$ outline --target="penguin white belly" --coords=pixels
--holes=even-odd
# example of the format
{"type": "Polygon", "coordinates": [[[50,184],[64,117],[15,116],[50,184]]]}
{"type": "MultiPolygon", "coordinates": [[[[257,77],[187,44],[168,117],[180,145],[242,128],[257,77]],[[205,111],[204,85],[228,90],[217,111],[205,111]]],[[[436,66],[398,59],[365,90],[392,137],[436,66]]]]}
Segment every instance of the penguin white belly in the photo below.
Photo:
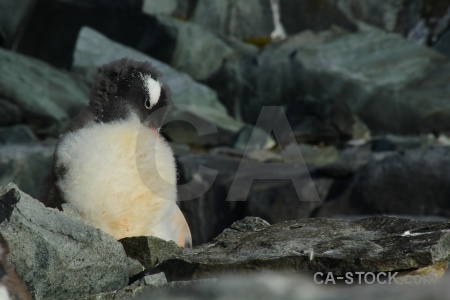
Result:
{"type": "Polygon", "coordinates": [[[134,236],[155,236],[168,240],[174,240],[181,246],[191,242],[189,229],[184,217],[176,204],[177,195],[176,184],[176,169],[173,153],[170,147],[157,132],[142,125],[136,117],[108,124],[98,123],[64,135],[56,151],[56,166],[64,168],[66,172],[57,182],[65,200],[77,208],[84,219],[117,239],[134,236]],[[173,224],[179,224],[182,228],[178,228],[173,224]]]}

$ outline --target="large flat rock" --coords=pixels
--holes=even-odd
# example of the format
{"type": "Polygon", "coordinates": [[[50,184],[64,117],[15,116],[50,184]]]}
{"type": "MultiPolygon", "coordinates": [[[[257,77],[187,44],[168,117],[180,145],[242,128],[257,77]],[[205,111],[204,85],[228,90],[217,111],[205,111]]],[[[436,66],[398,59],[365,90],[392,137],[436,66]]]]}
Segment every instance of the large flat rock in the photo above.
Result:
{"type": "Polygon", "coordinates": [[[195,248],[192,252],[176,258],[167,260],[156,269],[165,273],[169,281],[211,277],[221,273],[254,271],[258,270],[332,272],[336,275],[343,275],[347,272],[395,272],[415,270],[438,265],[436,272],[441,276],[450,258],[450,222],[423,222],[384,216],[378,216],[355,221],[323,218],[288,221],[268,226],[249,218],[237,222],[216,238],[214,242],[195,248]]]}
{"type": "Polygon", "coordinates": [[[40,134],[52,135],[56,136],[62,131],[67,124],[70,118],[76,115],[88,102],[87,90],[84,86],[80,84],[68,73],[57,69],[41,61],[2,49],[0,49],[0,98],[9,102],[12,106],[20,109],[23,120],[27,123],[32,125],[34,131],[40,134]]]}
{"type": "Polygon", "coordinates": [[[112,237],[77,218],[51,208],[46,208],[43,204],[20,191],[13,183],[4,188],[0,189],[0,232],[9,244],[10,250],[9,259],[20,276],[28,286],[35,299],[59,299],[80,298],[91,295],[123,288],[128,283],[128,262],[123,246],[112,237]]]}

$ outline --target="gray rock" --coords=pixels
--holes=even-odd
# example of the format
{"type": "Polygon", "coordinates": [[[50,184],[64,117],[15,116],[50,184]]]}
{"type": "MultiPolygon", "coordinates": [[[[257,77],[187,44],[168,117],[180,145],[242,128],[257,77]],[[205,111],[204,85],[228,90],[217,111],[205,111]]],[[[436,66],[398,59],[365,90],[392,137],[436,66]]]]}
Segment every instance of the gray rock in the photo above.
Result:
{"type": "Polygon", "coordinates": [[[257,127],[249,126],[247,125],[238,133],[234,145],[235,148],[245,150],[245,149],[262,150],[266,150],[273,147],[277,144],[270,135],[270,134],[261,129],[257,127]],[[254,135],[254,139],[252,144],[249,144],[251,135],[254,135]]]}
{"type": "Polygon", "coordinates": [[[440,39],[434,46],[433,48],[445,55],[449,57],[450,57],[450,30],[448,30],[440,39]]]}
{"type": "Polygon", "coordinates": [[[172,241],[166,241],[156,237],[150,236],[148,237],[143,236],[139,237],[134,237],[124,238],[120,240],[128,257],[138,260],[145,268],[151,268],[165,260],[169,258],[178,256],[182,254],[182,249],[178,247],[176,243],[172,241]]]}
{"type": "Polygon", "coordinates": [[[143,13],[153,15],[167,15],[175,17],[182,19],[186,19],[188,15],[189,4],[189,0],[167,0],[162,2],[155,0],[143,0],[142,11],[143,13]]]}
{"type": "Polygon", "coordinates": [[[159,274],[148,275],[143,278],[142,281],[144,285],[151,285],[157,287],[161,287],[167,284],[167,280],[165,274],[163,273],[157,273],[159,274]]]}
{"type": "Polygon", "coordinates": [[[62,131],[70,118],[74,116],[83,108],[88,104],[88,98],[86,92],[69,74],[58,70],[43,62],[15,53],[0,49],[0,97],[7,100],[20,108],[27,123],[33,125],[33,129],[36,133],[45,134],[56,135],[62,131]]]}
{"type": "Polygon", "coordinates": [[[225,0],[199,0],[194,11],[191,21],[220,34],[236,37],[240,39],[246,39],[265,38],[270,40],[270,35],[274,29],[273,18],[270,2],[270,0],[251,0],[245,1],[225,0]]]}
{"type": "Polygon", "coordinates": [[[372,0],[338,0],[335,5],[352,20],[361,21],[378,27],[389,32],[395,32],[400,34],[409,39],[424,45],[433,45],[438,41],[447,28],[450,17],[450,3],[446,2],[432,2],[420,0],[416,1],[386,0],[382,3],[372,0]]]}
{"type": "Polygon", "coordinates": [[[94,294],[123,288],[128,280],[128,261],[122,246],[112,237],[76,218],[70,217],[54,209],[46,208],[43,204],[20,191],[14,184],[9,184],[0,197],[0,232],[9,243],[11,251],[10,260],[15,267],[17,272],[28,285],[35,299],[56,299],[79,298],[94,294]]]}
{"type": "MultiPolygon", "coordinates": [[[[218,155],[185,153],[178,156],[177,160],[179,165],[180,183],[178,194],[186,201],[180,201],[180,206],[190,226],[194,245],[198,245],[209,241],[237,220],[249,215],[263,218],[271,223],[292,219],[308,217],[314,209],[322,204],[317,201],[301,201],[293,185],[291,180],[254,180],[250,191],[239,187],[239,194],[233,196],[230,201],[226,201],[232,184],[235,179],[238,188],[241,182],[261,176],[258,169],[253,169],[237,174],[240,163],[249,163],[253,162],[238,156],[230,157],[218,155]],[[199,169],[200,165],[209,169],[199,169]],[[189,183],[189,187],[183,187],[185,183],[189,183]]],[[[301,193],[309,200],[318,193],[320,199],[325,199],[332,181],[328,179],[316,181],[313,177],[313,181],[302,181],[301,193]]],[[[275,170],[273,176],[282,176],[286,178],[306,179],[305,171],[300,164],[296,170],[275,170]]]]}
{"type": "Polygon", "coordinates": [[[176,41],[175,48],[170,63],[172,67],[188,74],[195,80],[205,80],[218,71],[222,64],[223,60],[234,54],[234,50],[223,41],[210,32],[199,26],[188,22],[182,22],[172,18],[160,16],[158,20],[162,26],[165,26],[167,31],[173,35],[172,39],[176,41]]]}
{"type": "Polygon", "coordinates": [[[294,34],[306,30],[312,30],[316,31],[328,29],[334,25],[349,30],[354,31],[358,30],[356,24],[341,11],[336,5],[336,1],[326,1],[308,0],[304,1],[288,0],[279,0],[281,23],[288,34],[294,34]]]}
{"type": "Polygon", "coordinates": [[[448,59],[433,51],[422,46],[405,41],[399,36],[382,32],[372,29],[368,29],[358,34],[349,34],[312,47],[303,47],[296,49],[295,60],[298,60],[310,76],[305,76],[302,84],[306,93],[322,98],[326,95],[332,98],[345,100],[351,109],[358,114],[373,132],[389,132],[403,134],[429,133],[434,130],[439,131],[448,128],[446,116],[448,112],[446,105],[441,99],[445,99],[448,87],[444,84],[450,65],[448,59]],[[381,48],[387,51],[382,51],[376,56],[371,55],[375,49],[381,48]]]}
{"type": "Polygon", "coordinates": [[[4,186],[10,182],[15,182],[24,191],[34,197],[38,197],[42,192],[43,184],[43,180],[47,175],[50,169],[54,148],[54,146],[45,146],[38,144],[29,144],[27,145],[8,145],[0,147],[0,185],[4,186]]]}
{"type": "Polygon", "coordinates": [[[226,238],[230,235],[234,235],[237,232],[246,232],[251,231],[256,232],[264,229],[270,226],[270,224],[266,221],[260,218],[256,217],[247,217],[243,219],[238,221],[237,221],[230,225],[230,228],[225,229],[222,233],[215,238],[214,237],[214,241],[219,241],[222,239],[226,238]]]}
{"type": "Polygon", "coordinates": [[[8,101],[1,99],[0,100],[0,126],[15,124],[23,122],[24,120],[23,114],[20,108],[16,105],[8,101]]]}
{"type": "Polygon", "coordinates": [[[287,116],[290,123],[296,139],[300,143],[325,144],[336,144],[351,139],[353,132],[354,117],[348,105],[342,100],[338,101],[330,99],[319,99],[307,96],[305,97],[298,97],[292,100],[288,105],[286,111],[287,116]]]}
{"type": "Polygon", "coordinates": [[[351,206],[362,214],[367,213],[401,214],[408,215],[437,215],[450,218],[450,208],[447,200],[450,196],[450,190],[447,183],[450,179],[447,171],[450,166],[450,147],[441,148],[419,149],[407,150],[388,157],[380,161],[370,163],[360,172],[350,202],[351,206]]]}
{"type": "MultiPolygon", "coordinates": [[[[331,272],[336,276],[343,275],[347,272],[400,272],[447,264],[450,257],[450,249],[447,242],[450,235],[447,222],[422,222],[383,216],[354,221],[321,218],[282,222],[258,231],[235,232],[211,243],[200,246],[180,257],[167,260],[158,266],[155,271],[164,271],[169,281],[206,278],[218,273],[241,272],[246,273],[252,270],[290,271],[331,272]]],[[[442,275],[444,271],[437,266],[438,271],[442,275]]]]}
{"type": "Polygon", "coordinates": [[[4,127],[0,127],[0,145],[17,144],[23,144],[36,143],[38,140],[33,132],[28,126],[22,125],[16,125],[14,126],[4,127]]]}
{"type": "Polygon", "coordinates": [[[146,295],[148,296],[153,291],[168,285],[164,272],[159,274],[148,275],[136,282],[120,290],[108,293],[103,293],[92,296],[85,298],[85,300],[103,300],[126,299],[133,299],[140,298],[140,296],[146,295]]]}
{"type": "Polygon", "coordinates": [[[279,47],[271,47],[254,58],[234,61],[228,60],[217,74],[207,82],[218,92],[221,100],[233,115],[242,117],[245,122],[254,123],[258,117],[262,106],[273,105],[285,105],[299,96],[311,96],[317,99],[333,99],[339,103],[345,102],[353,113],[357,114],[374,134],[384,133],[413,134],[448,131],[449,110],[446,101],[448,93],[448,81],[450,62],[446,57],[430,49],[407,41],[398,35],[386,33],[372,28],[361,26],[360,33],[322,36],[313,44],[283,42],[279,47]]]}
{"type": "Polygon", "coordinates": [[[26,286],[17,274],[9,261],[7,257],[9,253],[9,248],[7,243],[0,233],[0,267],[2,271],[0,278],[0,285],[1,295],[3,299],[7,300],[11,299],[24,300],[31,300],[31,296],[28,291],[26,286]],[[6,289],[6,296],[5,293],[5,287],[6,289]]]}
{"type": "Polygon", "coordinates": [[[96,72],[96,68],[105,63],[125,56],[133,59],[150,61],[164,75],[162,80],[170,87],[174,104],[174,108],[169,116],[169,119],[176,120],[180,118],[185,121],[194,120],[201,120],[203,123],[212,124],[217,127],[219,134],[215,133],[204,137],[199,138],[199,134],[190,126],[187,127],[185,122],[171,122],[172,124],[164,129],[164,133],[174,141],[183,136],[191,138],[185,138],[182,142],[213,144],[219,143],[224,141],[231,141],[236,133],[244,126],[244,124],[230,117],[227,113],[226,108],[219,102],[216,93],[204,85],[199,84],[194,81],[186,74],[176,71],[167,65],[132,49],[121,45],[110,40],[91,29],[87,28],[83,28],[80,33],[76,46],[74,57],[73,69],[77,72],[81,72],[91,80],[96,72]]]}
{"type": "Polygon", "coordinates": [[[144,268],[141,263],[137,260],[128,257],[129,267],[129,276],[130,278],[144,271],[144,268]]]}
{"type": "Polygon", "coordinates": [[[34,5],[36,1],[34,0],[20,0],[14,1],[2,0],[0,3],[0,45],[2,46],[11,47],[14,43],[15,39],[20,35],[20,31],[23,27],[26,20],[27,14],[29,14],[34,5]]]}
{"type": "Polygon", "coordinates": [[[415,1],[415,3],[407,2],[403,2],[396,0],[383,1],[383,3],[371,0],[337,0],[337,7],[351,19],[362,21],[390,32],[396,32],[403,33],[411,30],[414,23],[419,20],[420,16],[421,1],[415,1]],[[406,20],[405,16],[411,18],[411,20],[406,20]],[[406,21],[410,21],[406,24],[404,22],[406,21]]]}

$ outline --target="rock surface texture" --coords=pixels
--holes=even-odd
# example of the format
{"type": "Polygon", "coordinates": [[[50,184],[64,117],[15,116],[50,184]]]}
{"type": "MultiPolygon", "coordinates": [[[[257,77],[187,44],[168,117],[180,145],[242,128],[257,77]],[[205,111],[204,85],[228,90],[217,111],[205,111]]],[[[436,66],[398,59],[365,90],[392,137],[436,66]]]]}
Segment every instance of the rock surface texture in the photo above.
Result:
{"type": "Polygon", "coordinates": [[[270,226],[266,223],[249,218],[237,222],[212,242],[196,248],[191,252],[177,258],[169,259],[159,265],[156,269],[165,273],[169,281],[205,278],[215,276],[220,273],[239,272],[247,272],[259,270],[284,271],[330,272],[341,276],[348,272],[409,272],[433,266],[429,272],[442,277],[450,258],[450,222],[423,222],[391,217],[380,216],[354,221],[324,218],[292,221],[288,221],[270,226]]]}
{"type": "Polygon", "coordinates": [[[22,192],[14,185],[10,184],[6,188],[1,190],[0,203],[0,232],[9,244],[10,250],[9,259],[14,266],[17,272],[28,286],[35,299],[61,299],[78,298],[107,291],[119,289],[126,286],[128,279],[128,260],[120,243],[108,235],[76,218],[67,215],[56,210],[44,207],[41,203],[22,192]]]}

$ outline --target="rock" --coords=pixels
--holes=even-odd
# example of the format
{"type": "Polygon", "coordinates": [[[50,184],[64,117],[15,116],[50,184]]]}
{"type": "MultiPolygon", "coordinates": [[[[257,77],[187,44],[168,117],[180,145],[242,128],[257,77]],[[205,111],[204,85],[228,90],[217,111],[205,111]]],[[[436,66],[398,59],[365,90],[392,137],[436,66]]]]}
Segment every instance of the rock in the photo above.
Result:
{"type": "Polygon", "coordinates": [[[372,0],[338,0],[336,5],[346,16],[352,20],[365,22],[389,32],[396,32],[413,41],[426,45],[432,45],[438,42],[447,26],[450,18],[450,3],[447,1],[438,2],[420,1],[409,1],[389,0],[382,3],[372,0]]]}
{"type": "Polygon", "coordinates": [[[129,277],[131,278],[144,271],[144,267],[142,265],[138,260],[128,257],[129,267],[129,277]]]}
{"type": "Polygon", "coordinates": [[[155,0],[143,0],[142,11],[144,13],[152,15],[167,15],[175,17],[182,19],[186,19],[189,12],[189,8],[190,4],[188,0],[167,0],[163,2],[155,0]]]}
{"type": "Polygon", "coordinates": [[[4,186],[10,182],[15,182],[24,191],[34,197],[39,197],[43,191],[43,180],[47,175],[51,167],[51,163],[54,149],[54,146],[43,146],[39,144],[27,144],[25,145],[8,145],[0,147],[0,185],[4,186]]]}
{"type": "Polygon", "coordinates": [[[407,34],[412,28],[415,22],[419,21],[420,15],[421,1],[416,1],[415,3],[405,2],[394,0],[384,1],[381,3],[371,0],[339,0],[337,3],[337,7],[348,17],[353,20],[357,20],[362,21],[390,32],[395,32],[407,34]]]}
{"type": "Polygon", "coordinates": [[[38,140],[31,129],[27,126],[23,125],[16,125],[14,126],[4,127],[0,127],[0,145],[15,144],[21,144],[36,143],[38,140]]]}
{"type": "Polygon", "coordinates": [[[78,39],[74,56],[73,70],[77,72],[81,72],[91,79],[96,72],[96,68],[105,63],[124,56],[138,60],[148,60],[164,75],[162,79],[171,89],[174,107],[169,116],[169,120],[183,120],[176,122],[171,122],[164,129],[164,133],[173,141],[196,144],[209,145],[219,144],[224,142],[231,143],[236,133],[245,125],[227,115],[226,109],[218,100],[215,92],[204,85],[198,84],[187,75],[176,71],[162,62],[151,58],[143,54],[114,42],[89,28],[83,28],[78,39]],[[186,122],[200,122],[205,129],[205,125],[214,125],[218,131],[211,134],[199,134],[192,126],[186,127],[186,122]]]}
{"type": "Polygon", "coordinates": [[[27,300],[31,300],[31,296],[28,291],[26,286],[23,282],[19,277],[10,263],[7,258],[9,252],[9,248],[7,243],[0,233],[0,266],[2,273],[0,276],[0,296],[6,300],[10,299],[27,300]]]}
{"type": "MultiPolygon", "coordinates": [[[[143,0],[130,0],[126,1],[118,0],[111,1],[105,0],[69,0],[65,1],[55,0],[39,0],[36,4],[17,47],[18,52],[42,60],[60,68],[69,69],[72,64],[72,55],[78,34],[82,27],[90,27],[114,40],[164,61],[171,57],[175,41],[170,39],[170,32],[165,32],[165,27],[160,25],[155,16],[142,13],[143,5],[143,0]]],[[[165,4],[160,3],[160,8],[165,4]]]]}
{"type": "Polygon", "coordinates": [[[352,136],[354,119],[353,115],[350,109],[344,101],[316,99],[312,97],[299,97],[290,102],[286,110],[286,114],[294,132],[297,142],[301,143],[324,144],[335,144],[349,140],[352,136]]]}
{"type": "Polygon", "coordinates": [[[243,232],[252,231],[256,232],[264,229],[270,226],[270,224],[266,221],[258,217],[245,217],[244,219],[240,220],[237,221],[230,225],[230,228],[227,228],[220,234],[215,238],[214,237],[214,241],[219,241],[229,236],[233,235],[237,232],[243,232]]]}
{"type": "Polygon", "coordinates": [[[81,298],[90,295],[119,289],[125,286],[128,280],[128,261],[122,246],[112,237],[76,218],[70,217],[61,212],[50,208],[46,208],[43,204],[20,191],[14,184],[10,184],[4,189],[0,198],[0,232],[9,243],[11,253],[9,257],[17,272],[28,285],[35,299],[54,299],[81,298]]]}
{"type": "Polygon", "coordinates": [[[20,31],[23,27],[26,20],[27,16],[32,9],[36,1],[32,0],[20,0],[11,2],[7,0],[2,0],[0,3],[0,46],[6,47],[8,48],[12,46],[20,34],[20,31]]]}
{"type": "Polygon", "coordinates": [[[85,298],[85,300],[102,300],[127,299],[133,299],[137,298],[141,299],[140,296],[147,295],[151,292],[168,284],[164,273],[160,273],[158,274],[148,275],[136,282],[120,290],[108,293],[103,293],[92,296],[85,298]]]}
{"type": "Polygon", "coordinates": [[[7,100],[11,103],[20,108],[26,123],[30,124],[35,132],[39,134],[56,135],[60,133],[66,125],[69,119],[74,116],[83,108],[87,105],[88,101],[87,94],[83,88],[79,86],[69,74],[58,70],[42,62],[15,53],[0,49],[0,97],[7,100]]]}
{"type": "Polygon", "coordinates": [[[144,268],[151,268],[160,263],[166,259],[178,256],[182,254],[182,249],[178,247],[176,243],[172,241],[166,241],[156,237],[151,236],[147,237],[142,236],[140,237],[132,237],[126,238],[119,240],[122,244],[124,248],[126,253],[129,257],[137,260],[141,263],[144,268]]]}
{"type": "Polygon", "coordinates": [[[449,111],[445,101],[448,93],[447,77],[449,76],[450,62],[446,57],[430,49],[407,41],[397,35],[362,26],[361,32],[353,34],[349,33],[327,38],[320,37],[321,42],[309,45],[301,44],[297,46],[286,41],[281,46],[268,48],[256,57],[237,61],[227,61],[221,70],[207,83],[218,92],[219,97],[233,115],[242,116],[242,120],[249,123],[254,123],[259,115],[262,106],[273,105],[285,105],[299,96],[309,96],[319,99],[333,99],[339,103],[345,103],[353,113],[359,116],[373,134],[390,133],[405,135],[435,132],[446,133],[449,129],[449,111]],[[373,53],[377,49],[383,49],[375,57],[373,53]]]}
{"type": "Polygon", "coordinates": [[[16,105],[8,101],[0,99],[0,125],[2,126],[16,124],[23,122],[24,120],[23,114],[20,108],[16,105]]]}
{"type": "Polygon", "coordinates": [[[450,218],[450,208],[447,200],[450,195],[447,183],[450,179],[447,171],[450,166],[449,147],[441,148],[419,149],[406,150],[379,161],[369,163],[359,174],[349,204],[361,214],[381,214],[416,215],[436,215],[450,218]]]}
{"type": "MultiPolygon", "coordinates": [[[[236,232],[232,235],[227,235],[212,243],[203,245],[182,256],[164,261],[154,271],[164,272],[169,281],[205,278],[218,273],[240,272],[247,273],[251,270],[290,271],[331,272],[336,276],[342,276],[347,272],[399,272],[425,268],[439,263],[447,264],[450,257],[450,249],[445,241],[449,238],[449,224],[445,222],[422,222],[384,216],[355,221],[319,218],[282,222],[258,231],[236,232]]],[[[439,276],[443,275],[442,270],[439,276]]]]}
{"type": "Polygon", "coordinates": [[[270,134],[261,129],[257,127],[247,125],[237,134],[234,146],[237,149],[246,150],[244,149],[261,150],[265,150],[275,147],[276,143],[270,135],[270,134]],[[254,135],[255,140],[252,140],[252,144],[249,144],[251,135],[254,135]]]}
{"type": "Polygon", "coordinates": [[[436,121],[435,111],[438,106],[442,110],[441,114],[445,115],[446,111],[442,102],[437,101],[427,109],[422,108],[424,102],[429,103],[429,97],[439,99],[446,90],[441,81],[444,73],[450,66],[444,57],[424,47],[403,41],[400,37],[370,29],[364,33],[352,34],[324,43],[320,46],[306,47],[297,50],[296,57],[311,76],[305,78],[304,87],[306,92],[311,92],[311,95],[318,96],[317,92],[339,99],[343,97],[341,93],[346,90],[345,94],[354,96],[343,98],[352,110],[357,113],[373,132],[388,132],[404,134],[414,134],[436,130],[430,126],[447,127],[443,120],[432,123],[428,120],[433,114],[436,121]],[[389,49],[375,57],[368,54],[373,47],[389,49]],[[420,61],[410,65],[411,60],[404,53],[410,54],[420,61]],[[352,49],[352,55],[348,55],[348,49],[352,49]],[[345,50],[346,54],[340,53],[340,49],[345,50]],[[320,73],[319,77],[314,78],[314,74],[320,73]]]}
{"type": "MultiPolygon", "coordinates": [[[[260,114],[262,106],[280,106],[285,104],[296,96],[295,92],[299,87],[302,80],[301,65],[299,64],[289,56],[290,51],[285,53],[274,53],[270,51],[264,51],[259,55],[241,59],[230,59],[225,62],[220,71],[210,78],[206,83],[215,90],[216,90],[222,103],[225,105],[230,113],[237,118],[254,125],[260,114]]],[[[272,122],[275,115],[270,121],[272,122]]]]}
{"type": "Polygon", "coordinates": [[[389,151],[400,151],[417,148],[427,148],[431,146],[435,143],[435,140],[429,136],[402,136],[387,134],[389,135],[375,136],[371,141],[372,147],[372,151],[376,152],[389,151]]]}
{"type": "Polygon", "coordinates": [[[199,26],[188,22],[183,22],[167,17],[160,17],[157,18],[161,26],[166,26],[166,30],[172,34],[172,38],[175,42],[175,48],[172,57],[169,62],[172,67],[188,74],[194,79],[199,81],[208,79],[213,74],[221,67],[223,60],[235,53],[233,49],[220,39],[213,34],[199,26]]]}
{"type": "Polygon", "coordinates": [[[194,245],[198,245],[209,241],[236,221],[250,215],[263,218],[270,222],[281,221],[296,218],[308,217],[314,209],[322,204],[317,201],[301,201],[315,199],[324,199],[332,180],[328,180],[308,181],[306,171],[300,163],[296,169],[274,170],[273,175],[275,179],[284,176],[285,180],[254,180],[250,191],[238,185],[241,183],[260,176],[260,171],[256,168],[237,173],[240,163],[253,163],[241,156],[231,157],[219,155],[186,153],[177,155],[180,176],[178,193],[180,200],[180,206],[190,226],[194,245]],[[300,191],[305,198],[300,199],[290,177],[302,182],[300,191]],[[227,202],[227,196],[235,179],[239,191],[227,202]]]}
{"type": "Polygon", "coordinates": [[[141,281],[144,285],[151,285],[157,287],[161,287],[167,284],[168,283],[166,277],[164,273],[157,273],[159,274],[148,275],[144,277],[141,281]]]}
{"type": "Polygon", "coordinates": [[[450,30],[447,31],[447,32],[443,34],[439,41],[432,47],[441,53],[449,57],[450,57],[450,30]]]}
{"type": "Polygon", "coordinates": [[[308,0],[299,2],[295,0],[279,0],[281,23],[288,34],[294,34],[306,30],[318,31],[328,29],[334,25],[352,31],[356,31],[358,26],[350,19],[338,8],[334,2],[330,1],[326,1],[308,0]]]}
{"type": "Polygon", "coordinates": [[[198,0],[192,16],[191,21],[217,33],[228,36],[232,36],[241,39],[253,40],[262,38],[270,41],[271,34],[274,29],[273,18],[273,14],[271,9],[270,0],[259,0],[239,1],[229,0],[225,1],[219,0],[198,0]]]}

